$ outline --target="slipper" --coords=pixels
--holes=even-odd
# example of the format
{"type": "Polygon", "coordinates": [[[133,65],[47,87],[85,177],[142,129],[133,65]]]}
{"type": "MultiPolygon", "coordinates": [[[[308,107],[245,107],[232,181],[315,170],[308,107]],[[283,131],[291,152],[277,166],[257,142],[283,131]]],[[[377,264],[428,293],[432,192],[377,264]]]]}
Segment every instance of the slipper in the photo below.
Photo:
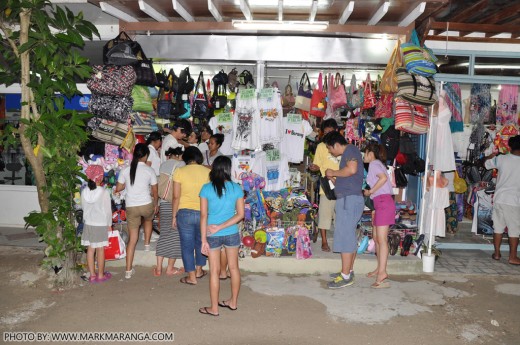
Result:
{"type": "Polygon", "coordinates": [[[325,252],[330,252],[331,250],[329,246],[328,247],[328,243],[327,245],[322,245],[321,250],[325,252]]]}
{"type": "Polygon", "coordinates": [[[178,268],[174,267],[174,269],[173,273],[166,272],[166,275],[170,276],[174,276],[179,275],[185,272],[184,267],[178,268]]]}
{"type": "Polygon", "coordinates": [[[520,263],[508,261],[510,262],[507,262],[511,265],[515,266],[519,266],[520,264],[520,263]]]}
{"type": "Polygon", "coordinates": [[[370,272],[366,274],[366,277],[370,278],[377,275],[377,272],[370,272]]]}
{"type": "Polygon", "coordinates": [[[113,275],[109,272],[104,272],[104,276],[101,278],[97,278],[95,282],[96,283],[102,283],[108,281],[112,276],[113,275]]]}
{"type": "Polygon", "coordinates": [[[200,276],[196,276],[197,279],[200,279],[204,277],[208,274],[207,271],[202,270],[202,275],[200,276]]]}
{"type": "Polygon", "coordinates": [[[184,277],[180,279],[180,282],[184,284],[191,285],[197,285],[197,283],[194,283],[188,280],[188,277],[184,277]]]}
{"type": "Polygon", "coordinates": [[[373,285],[372,283],[371,288],[378,289],[389,288],[390,286],[390,284],[386,279],[380,282],[378,282],[376,281],[373,285]]]}
{"type": "Polygon", "coordinates": [[[237,309],[237,307],[235,308],[230,307],[229,305],[224,302],[226,301],[221,301],[223,302],[219,302],[218,305],[221,307],[227,308],[233,311],[236,311],[237,309]]]}
{"type": "Polygon", "coordinates": [[[501,255],[495,256],[494,252],[491,256],[492,259],[495,260],[499,261],[501,259],[501,255]]]}
{"type": "Polygon", "coordinates": [[[157,266],[154,266],[153,269],[153,274],[156,278],[157,277],[161,276],[162,273],[162,269],[161,271],[157,271],[157,266]]]}
{"type": "Polygon", "coordinates": [[[218,314],[214,314],[210,312],[209,312],[207,307],[204,307],[199,309],[199,313],[206,315],[214,316],[216,317],[220,315],[218,314]]]}

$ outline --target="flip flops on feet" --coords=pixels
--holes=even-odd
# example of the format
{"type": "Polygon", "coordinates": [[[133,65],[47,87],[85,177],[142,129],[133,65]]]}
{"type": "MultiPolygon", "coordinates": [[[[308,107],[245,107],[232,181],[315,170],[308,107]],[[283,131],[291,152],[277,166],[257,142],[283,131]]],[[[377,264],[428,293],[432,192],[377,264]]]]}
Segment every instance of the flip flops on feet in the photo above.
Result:
{"type": "Polygon", "coordinates": [[[179,268],[174,267],[173,271],[170,271],[166,270],[165,274],[169,276],[174,276],[179,275],[185,272],[184,268],[183,267],[179,268]]]}
{"type": "Polygon", "coordinates": [[[197,279],[200,279],[204,277],[208,274],[207,271],[202,270],[202,274],[200,276],[196,276],[197,279]]]}
{"type": "Polygon", "coordinates": [[[494,252],[491,256],[492,259],[495,260],[499,261],[501,259],[501,255],[496,255],[494,252]]]}
{"type": "Polygon", "coordinates": [[[325,252],[330,252],[331,250],[328,244],[325,244],[321,246],[321,250],[325,252]]]}
{"type": "Polygon", "coordinates": [[[218,303],[218,305],[221,307],[227,308],[233,311],[236,311],[237,309],[237,307],[233,308],[229,305],[225,302],[227,301],[223,301],[218,303]]]}
{"type": "Polygon", "coordinates": [[[371,285],[371,288],[378,289],[388,288],[390,287],[390,283],[385,279],[379,282],[376,281],[375,283],[371,285]]]}
{"type": "Polygon", "coordinates": [[[158,277],[162,275],[162,270],[157,270],[157,266],[154,266],[153,269],[153,275],[156,277],[158,277]]]}
{"type": "Polygon", "coordinates": [[[210,312],[207,307],[204,307],[199,309],[199,313],[206,315],[213,316],[219,316],[219,314],[215,314],[210,312]]]}
{"type": "Polygon", "coordinates": [[[187,279],[189,278],[187,276],[180,279],[180,281],[181,283],[189,285],[197,285],[197,283],[195,282],[193,282],[187,279]]]}

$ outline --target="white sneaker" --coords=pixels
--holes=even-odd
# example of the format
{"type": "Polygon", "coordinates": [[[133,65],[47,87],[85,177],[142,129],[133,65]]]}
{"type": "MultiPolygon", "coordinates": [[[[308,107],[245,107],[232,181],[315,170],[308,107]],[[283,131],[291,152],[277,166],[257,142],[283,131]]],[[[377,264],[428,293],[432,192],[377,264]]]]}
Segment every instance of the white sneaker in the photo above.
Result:
{"type": "Polygon", "coordinates": [[[125,271],[125,277],[126,279],[130,279],[135,272],[135,270],[133,268],[129,271],[125,271]]]}
{"type": "Polygon", "coordinates": [[[145,252],[149,252],[150,250],[150,245],[144,245],[144,250],[145,252]]]}

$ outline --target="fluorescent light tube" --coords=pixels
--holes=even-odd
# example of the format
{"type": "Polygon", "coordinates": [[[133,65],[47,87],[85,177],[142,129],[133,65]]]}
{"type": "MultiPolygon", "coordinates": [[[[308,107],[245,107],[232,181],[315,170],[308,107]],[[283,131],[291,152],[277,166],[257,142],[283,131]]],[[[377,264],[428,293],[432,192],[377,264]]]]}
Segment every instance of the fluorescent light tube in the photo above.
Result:
{"type": "Polygon", "coordinates": [[[400,27],[405,27],[409,25],[417,19],[425,10],[426,2],[422,2],[414,8],[398,25],[400,27]]]}
{"type": "Polygon", "coordinates": [[[100,2],[99,4],[102,11],[117,18],[127,22],[140,22],[136,18],[132,16],[105,2],[100,2]]]}
{"type": "Polygon", "coordinates": [[[267,31],[271,30],[290,31],[316,31],[325,30],[328,28],[329,22],[323,21],[316,21],[312,22],[302,21],[279,21],[257,20],[250,21],[244,20],[233,20],[232,24],[234,28],[242,30],[252,30],[267,31]]]}
{"type": "Polygon", "coordinates": [[[390,2],[388,1],[387,1],[383,3],[383,4],[376,12],[373,17],[372,17],[368,23],[368,25],[376,25],[384,16],[388,11],[390,2]]]}
{"type": "Polygon", "coordinates": [[[218,23],[223,21],[223,19],[217,8],[215,6],[212,0],[208,0],[208,9],[218,23]]]}
{"type": "Polygon", "coordinates": [[[353,12],[355,3],[354,1],[350,1],[342,14],[338,22],[341,25],[345,24],[348,19],[353,12]]]}
{"type": "Polygon", "coordinates": [[[173,7],[176,12],[185,20],[188,22],[193,22],[195,21],[193,17],[183,6],[179,4],[177,0],[172,0],[173,7]]]}
{"type": "Polygon", "coordinates": [[[140,10],[147,14],[148,15],[152,18],[159,22],[168,22],[169,20],[167,17],[160,13],[150,5],[143,0],[138,0],[140,10]]]}

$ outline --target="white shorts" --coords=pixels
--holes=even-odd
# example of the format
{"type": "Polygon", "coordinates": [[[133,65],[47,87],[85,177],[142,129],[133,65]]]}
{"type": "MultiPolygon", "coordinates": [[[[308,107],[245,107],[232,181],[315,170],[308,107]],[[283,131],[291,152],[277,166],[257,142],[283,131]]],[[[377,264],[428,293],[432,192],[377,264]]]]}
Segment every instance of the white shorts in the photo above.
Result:
{"type": "Polygon", "coordinates": [[[506,226],[508,230],[508,236],[511,237],[518,238],[520,234],[520,206],[514,206],[505,204],[495,203],[493,207],[493,211],[492,216],[493,223],[494,233],[500,234],[504,233],[506,226]]]}
{"type": "Polygon", "coordinates": [[[330,230],[331,228],[332,220],[335,219],[335,205],[336,201],[327,199],[327,198],[324,194],[320,194],[320,198],[318,214],[318,228],[323,229],[330,230]]]}

